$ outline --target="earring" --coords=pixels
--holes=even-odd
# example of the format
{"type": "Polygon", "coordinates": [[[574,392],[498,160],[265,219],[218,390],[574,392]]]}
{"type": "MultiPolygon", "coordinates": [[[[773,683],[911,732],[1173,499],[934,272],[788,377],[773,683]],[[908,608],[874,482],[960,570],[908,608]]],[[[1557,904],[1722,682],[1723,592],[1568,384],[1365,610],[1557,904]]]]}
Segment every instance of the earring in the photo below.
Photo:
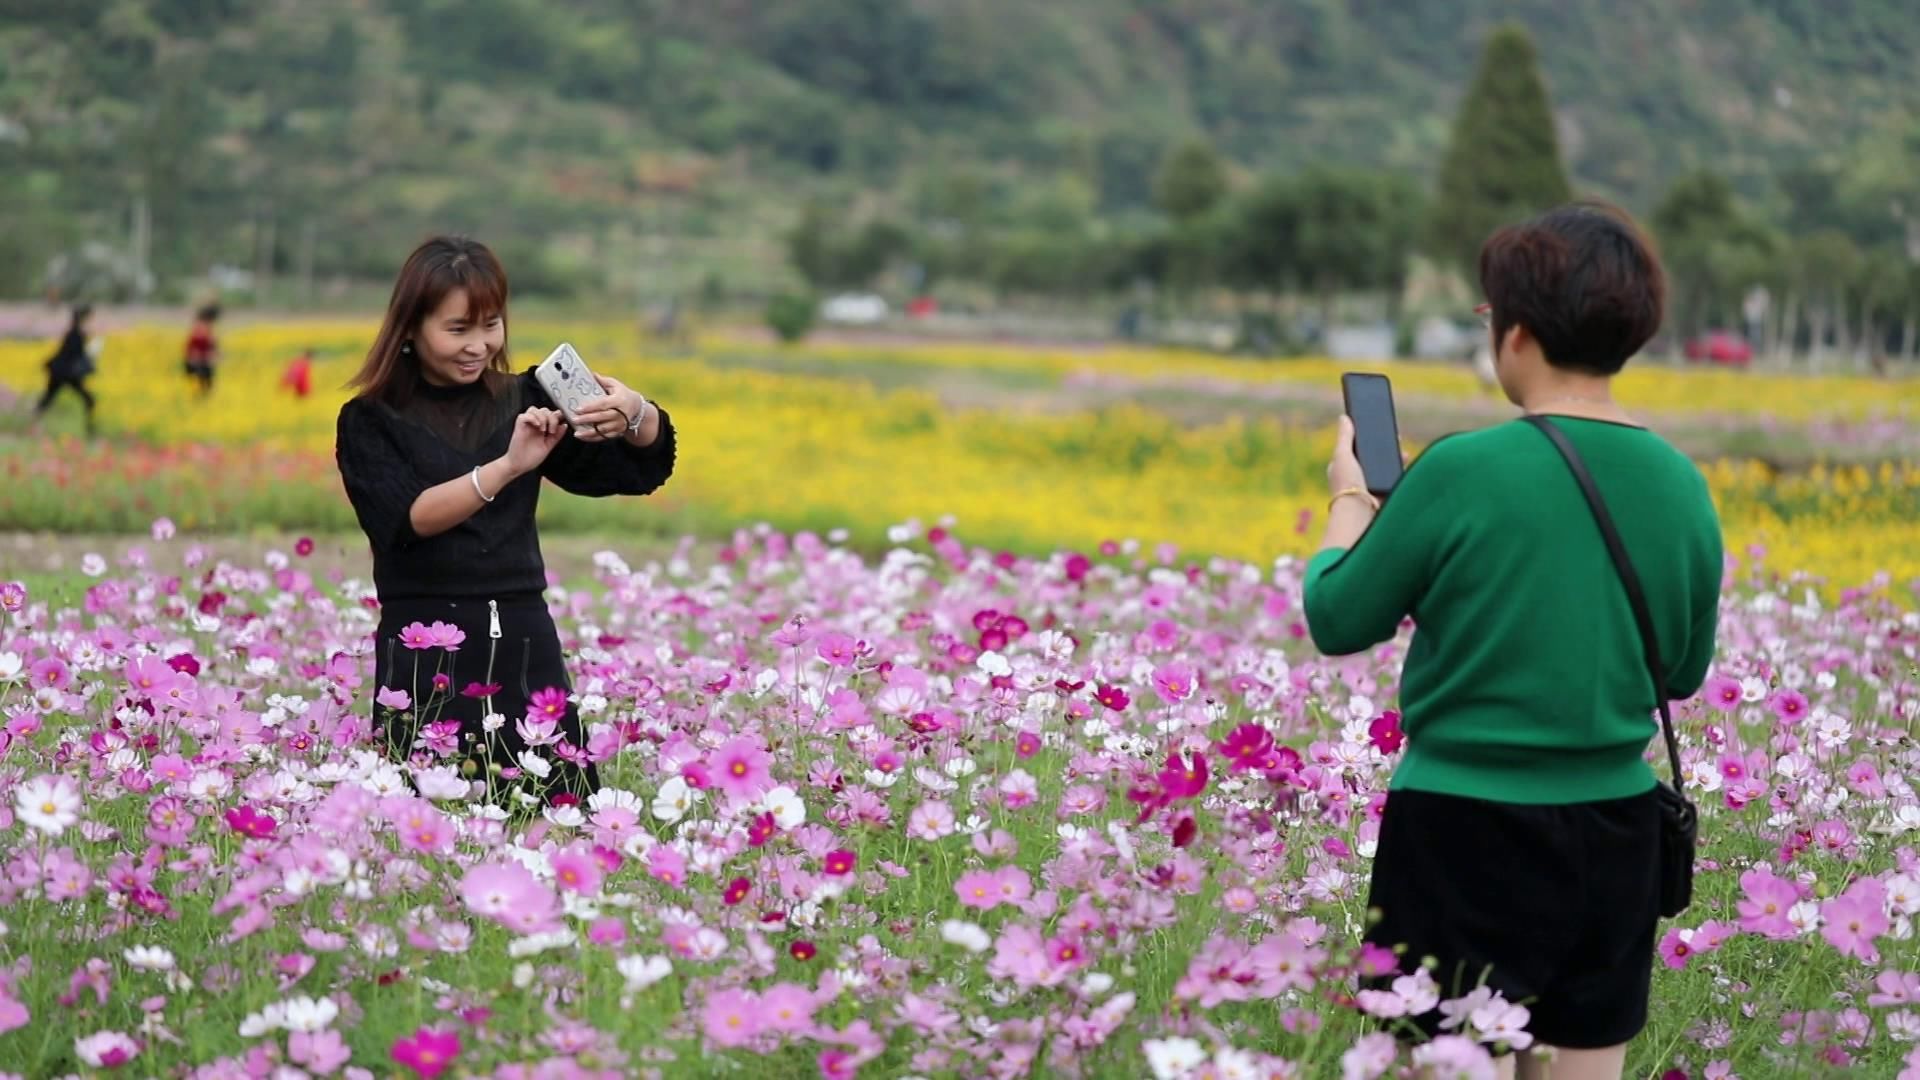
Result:
{"type": "Polygon", "coordinates": [[[401,352],[404,354],[412,354],[413,348],[411,341],[404,341],[401,348],[401,352]]]}

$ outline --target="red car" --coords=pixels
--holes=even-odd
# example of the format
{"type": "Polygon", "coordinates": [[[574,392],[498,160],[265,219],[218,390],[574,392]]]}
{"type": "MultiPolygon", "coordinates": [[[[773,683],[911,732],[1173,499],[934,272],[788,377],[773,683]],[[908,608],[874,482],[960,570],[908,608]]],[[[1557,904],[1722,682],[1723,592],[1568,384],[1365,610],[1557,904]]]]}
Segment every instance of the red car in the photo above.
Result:
{"type": "Polygon", "coordinates": [[[1690,361],[1710,363],[1744,368],[1750,364],[1753,356],[1753,348],[1745,339],[1734,333],[1726,331],[1710,331],[1691,340],[1685,345],[1685,354],[1690,361]]]}

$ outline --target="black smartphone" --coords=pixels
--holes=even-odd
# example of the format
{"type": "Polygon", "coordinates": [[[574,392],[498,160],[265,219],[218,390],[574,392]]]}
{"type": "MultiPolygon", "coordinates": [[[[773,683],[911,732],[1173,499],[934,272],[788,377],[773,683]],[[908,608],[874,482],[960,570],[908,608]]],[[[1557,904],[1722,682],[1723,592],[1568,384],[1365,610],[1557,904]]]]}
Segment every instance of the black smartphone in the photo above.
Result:
{"type": "Polygon", "coordinates": [[[1404,466],[1390,381],[1386,376],[1372,373],[1344,373],[1341,379],[1345,409],[1355,428],[1355,449],[1369,493],[1383,500],[1392,492],[1403,474],[1404,466]]]}

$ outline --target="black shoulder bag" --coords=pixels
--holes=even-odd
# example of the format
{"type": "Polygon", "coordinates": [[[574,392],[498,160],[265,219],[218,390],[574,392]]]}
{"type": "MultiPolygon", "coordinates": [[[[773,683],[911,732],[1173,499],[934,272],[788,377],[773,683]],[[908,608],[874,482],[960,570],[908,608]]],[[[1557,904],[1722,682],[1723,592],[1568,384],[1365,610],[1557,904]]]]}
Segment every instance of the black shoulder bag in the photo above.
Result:
{"type": "Polygon", "coordinates": [[[1671,784],[1659,783],[1655,791],[1661,814],[1659,858],[1660,914],[1671,919],[1690,906],[1698,826],[1697,810],[1681,791],[1682,768],[1655,631],[1643,589],[1604,501],[1588,469],[1565,433],[1542,416],[1530,415],[1524,418],[1551,439],[1581,488],[1601,532],[1626,593],[1639,630],[1648,671],[1652,679],[1673,778],[1671,784]]]}

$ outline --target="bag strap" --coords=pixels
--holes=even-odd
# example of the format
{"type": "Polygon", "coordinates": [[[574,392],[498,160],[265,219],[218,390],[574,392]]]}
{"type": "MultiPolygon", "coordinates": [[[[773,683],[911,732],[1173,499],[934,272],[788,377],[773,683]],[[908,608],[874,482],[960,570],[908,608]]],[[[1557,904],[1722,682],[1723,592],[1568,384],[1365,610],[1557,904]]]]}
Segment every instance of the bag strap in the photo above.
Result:
{"type": "Polygon", "coordinates": [[[1530,413],[1524,420],[1545,434],[1554,444],[1578,483],[1592,512],[1626,593],[1641,636],[1646,665],[1652,679],[1675,788],[1679,790],[1682,784],[1682,771],[1678,745],[1672,722],[1665,677],[1652,618],[1641,582],[1631,562],[1622,540],[1593,478],[1575,447],[1562,430],[1542,416],[1530,413]]]}

